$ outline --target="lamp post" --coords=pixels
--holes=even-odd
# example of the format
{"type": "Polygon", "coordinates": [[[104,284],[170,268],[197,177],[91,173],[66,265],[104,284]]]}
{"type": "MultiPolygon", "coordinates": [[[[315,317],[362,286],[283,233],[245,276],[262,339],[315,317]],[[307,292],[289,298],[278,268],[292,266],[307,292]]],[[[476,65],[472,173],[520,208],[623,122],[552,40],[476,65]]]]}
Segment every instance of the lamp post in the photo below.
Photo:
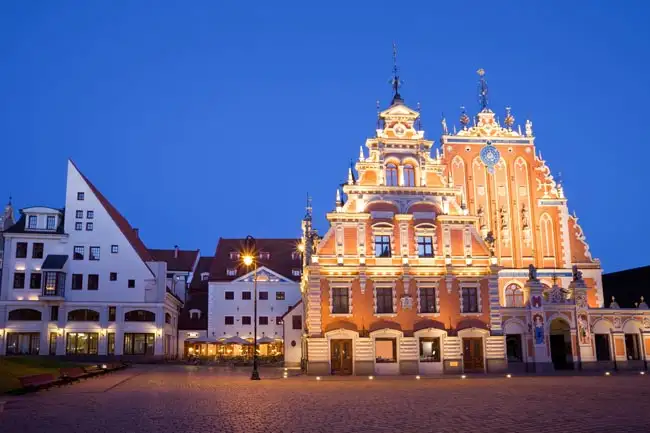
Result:
{"type": "Polygon", "coordinates": [[[258,298],[257,289],[257,261],[255,258],[256,251],[255,250],[255,239],[249,235],[245,241],[246,252],[243,256],[243,262],[247,267],[254,266],[253,283],[254,314],[254,320],[253,365],[253,370],[251,376],[251,380],[260,380],[258,369],[257,342],[257,324],[258,320],[257,313],[257,302],[258,298]]]}

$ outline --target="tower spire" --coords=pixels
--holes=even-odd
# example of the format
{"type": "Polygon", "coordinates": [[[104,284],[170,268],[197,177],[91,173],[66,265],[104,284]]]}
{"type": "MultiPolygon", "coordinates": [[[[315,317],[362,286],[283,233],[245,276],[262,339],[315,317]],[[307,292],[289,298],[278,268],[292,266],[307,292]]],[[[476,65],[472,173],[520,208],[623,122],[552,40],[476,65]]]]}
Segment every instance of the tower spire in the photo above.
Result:
{"type": "Polygon", "coordinates": [[[395,42],[393,42],[393,75],[390,81],[392,88],[394,93],[391,106],[396,104],[404,102],[399,92],[400,86],[401,88],[402,82],[399,77],[399,70],[397,64],[397,47],[395,42]]]}
{"type": "Polygon", "coordinates": [[[479,81],[479,103],[481,107],[481,111],[486,110],[488,106],[488,88],[487,83],[485,79],[485,71],[482,67],[476,71],[480,78],[479,81]]]}

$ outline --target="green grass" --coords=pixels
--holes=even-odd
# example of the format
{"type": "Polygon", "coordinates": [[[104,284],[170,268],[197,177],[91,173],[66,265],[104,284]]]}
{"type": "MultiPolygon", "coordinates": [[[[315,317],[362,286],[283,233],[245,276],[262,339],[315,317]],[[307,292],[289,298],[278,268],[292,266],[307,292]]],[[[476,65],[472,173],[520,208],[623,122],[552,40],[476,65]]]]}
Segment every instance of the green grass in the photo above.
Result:
{"type": "Polygon", "coordinates": [[[21,388],[18,377],[46,373],[54,374],[57,378],[59,374],[58,368],[81,366],[85,364],[81,363],[64,361],[51,358],[36,356],[31,357],[27,356],[8,356],[4,357],[0,357],[0,394],[21,388]]]}

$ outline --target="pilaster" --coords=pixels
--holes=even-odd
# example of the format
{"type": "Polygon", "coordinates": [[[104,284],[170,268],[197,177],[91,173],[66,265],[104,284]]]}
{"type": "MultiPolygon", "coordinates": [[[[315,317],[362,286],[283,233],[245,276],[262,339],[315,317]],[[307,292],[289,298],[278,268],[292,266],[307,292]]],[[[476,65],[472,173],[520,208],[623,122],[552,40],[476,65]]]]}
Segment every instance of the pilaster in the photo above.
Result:
{"type": "Polygon", "coordinates": [[[527,304],[527,308],[529,312],[529,322],[532,329],[533,341],[533,351],[532,355],[535,366],[535,371],[540,372],[549,371],[553,369],[549,355],[548,345],[548,336],[545,335],[545,321],[543,299],[543,286],[537,278],[535,269],[531,266],[532,270],[531,275],[525,285],[525,291],[529,296],[527,304]]]}
{"type": "Polygon", "coordinates": [[[491,335],[503,335],[502,320],[500,309],[498,282],[498,266],[491,266],[491,273],[488,277],[488,294],[490,314],[490,325],[491,335]]]}

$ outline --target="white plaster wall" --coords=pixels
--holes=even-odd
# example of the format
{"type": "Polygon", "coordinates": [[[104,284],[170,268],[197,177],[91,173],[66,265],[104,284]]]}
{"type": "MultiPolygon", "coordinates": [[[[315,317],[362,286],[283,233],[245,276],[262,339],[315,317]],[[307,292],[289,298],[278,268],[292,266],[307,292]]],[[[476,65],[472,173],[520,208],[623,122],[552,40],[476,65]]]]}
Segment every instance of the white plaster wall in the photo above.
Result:
{"type": "Polygon", "coordinates": [[[301,324],[304,319],[304,312],[303,303],[301,303],[285,316],[283,325],[284,343],[284,361],[285,365],[299,365],[302,357],[302,329],[293,329],[293,317],[297,316],[301,316],[301,324]]]}

